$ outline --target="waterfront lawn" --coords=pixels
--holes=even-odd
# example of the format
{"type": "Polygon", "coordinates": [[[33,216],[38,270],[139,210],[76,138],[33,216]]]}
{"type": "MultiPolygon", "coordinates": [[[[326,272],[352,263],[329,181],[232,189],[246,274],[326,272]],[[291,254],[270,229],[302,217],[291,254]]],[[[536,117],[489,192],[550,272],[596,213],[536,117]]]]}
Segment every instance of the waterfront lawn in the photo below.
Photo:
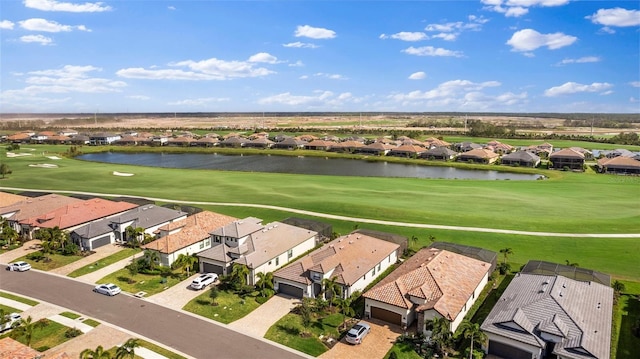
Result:
{"type": "Polygon", "coordinates": [[[96,271],[105,267],[121,260],[132,256],[140,252],[140,249],[129,248],[125,248],[107,257],[101,259],[95,262],[88,265],[82,267],[68,274],[68,276],[74,278],[96,271]]]}
{"type": "Polygon", "coordinates": [[[289,313],[271,326],[265,335],[265,338],[305,353],[316,357],[328,350],[327,346],[319,339],[320,335],[326,336],[330,336],[337,339],[341,336],[338,328],[342,323],[342,314],[338,313],[331,314],[323,317],[314,317],[308,327],[304,327],[300,316],[293,313],[289,313]]]}
{"type": "Polygon", "coordinates": [[[31,264],[32,268],[45,271],[49,271],[54,269],[59,268],[74,262],[85,257],[76,255],[64,255],[56,253],[51,253],[45,256],[49,259],[48,260],[44,260],[35,261],[27,258],[28,255],[16,259],[16,261],[25,261],[31,264]]]}
{"type": "Polygon", "coordinates": [[[237,320],[245,316],[260,306],[255,296],[249,296],[242,298],[238,295],[229,291],[219,290],[219,294],[215,301],[218,305],[213,305],[209,295],[210,291],[208,287],[202,293],[185,305],[182,309],[213,320],[227,324],[237,320]]]}
{"type": "Polygon", "coordinates": [[[125,268],[107,275],[98,281],[99,284],[112,283],[117,285],[124,291],[134,294],[140,292],[146,292],[145,297],[147,297],[161,292],[168,288],[173,286],[179,283],[186,278],[180,271],[174,271],[171,275],[164,277],[159,274],[152,275],[139,273],[132,276],[126,268],[125,268]]]}

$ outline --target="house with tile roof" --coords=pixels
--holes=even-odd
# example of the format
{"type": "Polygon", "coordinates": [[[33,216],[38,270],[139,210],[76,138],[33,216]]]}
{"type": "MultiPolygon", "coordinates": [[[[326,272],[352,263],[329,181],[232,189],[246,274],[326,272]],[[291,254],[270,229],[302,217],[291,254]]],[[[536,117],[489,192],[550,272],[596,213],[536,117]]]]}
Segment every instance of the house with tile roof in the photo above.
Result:
{"type": "Polygon", "coordinates": [[[457,161],[462,162],[471,162],[489,164],[496,162],[500,155],[496,153],[489,149],[483,148],[481,149],[475,149],[465,152],[461,154],[457,157],[457,161]]]}
{"type": "Polygon", "coordinates": [[[84,201],[76,198],[54,194],[48,194],[39,197],[27,198],[9,205],[0,208],[0,216],[6,219],[13,228],[24,237],[30,236],[30,227],[25,224],[23,229],[21,222],[28,220],[30,218],[42,216],[62,206],[78,204],[84,201]]]}
{"type": "Polygon", "coordinates": [[[305,297],[315,298],[322,293],[323,279],[334,279],[341,289],[340,296],[344,298],[351,296],[355,291],[361,291],[389,267],[398,261],[400,244],[395,243],[360,233],[355,232],[335,239],[274,273],[274,282],[276,291],[300,298],[305,297]]]}
{"type": "Polygon", "coordinates": [[[427,148],[421,146],[409,144],[404,144],[394,148],[389,151],[388,156],[394,156],[412,158],[419,156],[423,153],[427,151],[427,148]]]}
{"type": "Polygon", "coordinates": [[[119,202],[98,198],[90,199],[62,206],[48,212],[20,220],[19,222],[23,233],[31,237],[33,232],[41,228],[53,228],[57,227],[62,230],[71,231],[86,224],[119,214],[138,206],[139,205],[127,202],[119,202]]]}
{"type": "Polygon", "coordinates": [[[143,249],[155,251],[159,253],[160,257],[160,265],[165,266],[170,266],[181,254],[188,255],[196,254],[207,250],[211,247],[212,243],[210,232],[223,227],[236,220],[236,218],[208,211],[203,211],[191,215],[183,219],[174,221],[159,228],[155,231],[157,239],[142,246],[143,249]]]}
{"type": "Polygon", "coordinates": [[[381,156],[387,155],[391,150],[397,147],[397,146],[379,141],[377,141],[372,143],[359,148],[358,147],[357,153],[372,155],[381,156]]]}
{"type": "MultiPolygon", "coordinates": [[[[129,240],[126,234],[127,227],[142,228],[145,234],[155,237],[155,232],[160,228],[174,222],[186,220],[187,213],[176,210],[158,206],[151,204],[147,204],[132,209],[115,216],[89,223],[75,229],[70,234],[71,240],[84,250],[92,250],[108,244],[124,243],[129,240]]],[[[135,240],[140,240],[143,238],[139,238],[135,240]]]]}
{"type": "Polygon", "coordinates": [[[450,323],[450,331],[455,331],[487,283],[492,267],[490,263],[445,250],[434,248],[423,248],[408,259],[380,282],[363,294],[365,301],[365,317],[380,319],[406,328],[417,320],[417,331],[426,332],[429,321],[436,317],[445,317],[450,323]]]}
{"type": "Polygon", "coordinates": [[[420,157],[425,159],[436,160],[446,161],[453,160],[458,153],[444,146],[434,147],[422,153],[421,153],[420,157]]]}
{"type": "Polygon", "coordinates": [[[540,163],[541,160],[540,157],[533,153],[523,150],[519,150],[505,155],[501,158],[501,164],[506,165],[514,166],[531,167],[537,167],[540,163]]]}
{"type": "Polygon", "coordinates": [[[585,156],[582,152],[569,148],[554,152],[548,156],[550,162],[549,169],[567,169],[571,170],[584,171],[585,156]]]}
{"type": "Polygon", "coordinates": [[[44,357],[41,353],[34,349],[12,338],[8,337],[3,337],[5,338],[0,339],[0,358],[13,359],[34,359],[44,357]]]}
{"type": "Polygon", "coordinates": [[[28,198],[26,197],[6,192],[4,192],[0,191],[0,208],[11,205],[24,200],[28,198]]]}
{"type": "Polygon", "coordinates": [[[598,169],[600,173],[632,174],[636,175],[640,175],[640,161],[630,157],[624,156],[618,156],[610,158],[605,157],[600,159],[597,163],[598,169]]]}
{"type": "Polygon", "coordinates": [[[315,247],[319,237],[317,232],[307,229],[279,222],[274,222],[264,225],[260,218],[249,217],[241,220],[237,220],[211,231],[212,244],[211,248],[198,254],[201,271],[227,275],[231,273],[232,265],[241,264],[249,267],[248,285],[255,285],[257,273],[265,273],[272,272],[299,256],[315,247]]]}
{"type": "Polygon", "coordinates": [[[484,349],[490,354],[505,358],[522,359],[537,359],[553,355],[560,359],[610,359],[610,349],[612,318],[613,290],[610,286],[593,281],[582,281],[559,275],[536,274],[523,272],[516,275],[480,327],[488,336],[488,346],[484,349]]]}

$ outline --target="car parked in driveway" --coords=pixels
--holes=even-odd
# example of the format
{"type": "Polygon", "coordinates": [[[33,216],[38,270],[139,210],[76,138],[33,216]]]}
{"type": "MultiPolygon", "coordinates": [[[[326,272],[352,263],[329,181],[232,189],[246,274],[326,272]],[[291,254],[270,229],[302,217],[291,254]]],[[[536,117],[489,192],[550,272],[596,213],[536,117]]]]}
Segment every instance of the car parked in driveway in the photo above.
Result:
{"type": "Polygon", "coordinates": [[[351,328],[347,333],[346,337],[346,341],[351,344],[361,344],[365,337],[370,331],[370,327],[368,323],[363,322],[359,322],[351,328]]]}
{"type": "Polygon", "coordinates": [[[0,332],[1,332],[14,328],[20,324],[21,320],[21,315],[18,313],[12,313],[5,315],[4,322],[5,323],[1,326],[0,327],[0,332]]]}
{"type": "Polygon", "coordinates": [[[11,263],[5,268],[7,269],[5,270],[22,272],[27,271],[31,269],[31,265],[29,263],[22,261],[16,261],[18,262],[11,263]]]}
{"type": "Polygon", "coordinates": [[[214,273],[203,273],[194,279],[190,286],[191,288],[195,290],[199,290],[203,289],[207,286],[214,283],[218,278],[218,275],[214,273]]]}
{"type": "Polygon", "coordinates": [[[120,293],[121,293],[121,289],[117,285],[110,283],[106,284],[102,284],[98,285],[94,288],[94,292],[110,296],[114,296],[120,293]]]}

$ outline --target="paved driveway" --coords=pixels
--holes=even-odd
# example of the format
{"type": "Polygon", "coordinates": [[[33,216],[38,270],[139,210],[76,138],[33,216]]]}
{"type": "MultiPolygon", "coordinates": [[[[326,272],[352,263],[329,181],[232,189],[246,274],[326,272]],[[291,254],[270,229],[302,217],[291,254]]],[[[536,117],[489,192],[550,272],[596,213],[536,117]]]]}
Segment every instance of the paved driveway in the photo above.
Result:
{"type": "Polygon", "coordinates": [[[358,345],[353,345],[349,344],[343,339],[339,342],[330,350],[317,357],[323,359],[361,358],[378,359],[382,359],[391,348],[396,338],[402,333],[401,327],[373,319],[365,321],[372,327],[370,333],[366,336],[362,344],[358,345]]]}
{"type": "MultiPolygon", "coordinates": [[[[146,300],[177,310],[181,310],[189,301],[203,293],[207,292],[210,288],[210,286],[198,291],[190,288],[190,285],[195,277],[196,277],[201,273],[195,273],[194,275],[161,292],[149,297],[146,297],[146,300]]],[[[217,285],[218,283],[213,284],[217,285]]]]}
{"type": "Polygon", "coordinates": [[[294,307],[300,303],[300,299],[278,294],[273,297],[246,316],[229,324],[229,327],[248,335],[261,338],[264,336],[269,328],[285,315],[289,313],[294,307]]]}

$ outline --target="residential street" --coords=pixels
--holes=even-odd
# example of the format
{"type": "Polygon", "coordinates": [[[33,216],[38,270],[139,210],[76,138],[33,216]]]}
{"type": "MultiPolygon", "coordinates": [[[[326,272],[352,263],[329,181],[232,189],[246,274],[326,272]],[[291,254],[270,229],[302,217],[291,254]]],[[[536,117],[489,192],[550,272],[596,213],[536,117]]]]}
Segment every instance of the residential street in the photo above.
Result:
{"type": "Polygon", "coordinates": [[[253,338],[214,322],[183,312],[176,311],[151,302],[124,294],[113,297],[109,297],[94,293],[92,285],[53,274],[49,274],[35,270],[20,273],[5,271],[5,266],[0,266],[0,289],[42,300],[117,326],[175,349],[196,358],[209,358],[213,356],[217,358],[302,358],[306,357],[303,353],[299,353],[264,340],[253,338]]]}

